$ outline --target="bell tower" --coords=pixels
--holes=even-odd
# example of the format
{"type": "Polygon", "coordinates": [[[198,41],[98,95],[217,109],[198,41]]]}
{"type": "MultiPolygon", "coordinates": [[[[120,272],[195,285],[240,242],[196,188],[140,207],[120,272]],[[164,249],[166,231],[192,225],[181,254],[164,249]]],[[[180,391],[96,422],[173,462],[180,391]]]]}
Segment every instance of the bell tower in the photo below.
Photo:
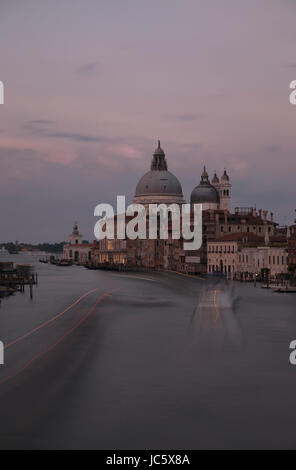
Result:
{"type": "Polygon", "coordinates": [[[82,244],[83,236],[79,233],[78,226],[77,222],[75,222],[73,227],[73,231],[71,235],[69,235],[69,241],[70,245],[73,245],[82,244]]]}
{"type": "Polygon", "coordinates": [[[224,168],[224,172],[221,178],[221,182],[219,186],[220,200],[220,209],[223,210],[227,210],[229,213],[231,210],[231,183],[230,185],[229,177],[225,169],[224,168]]]}

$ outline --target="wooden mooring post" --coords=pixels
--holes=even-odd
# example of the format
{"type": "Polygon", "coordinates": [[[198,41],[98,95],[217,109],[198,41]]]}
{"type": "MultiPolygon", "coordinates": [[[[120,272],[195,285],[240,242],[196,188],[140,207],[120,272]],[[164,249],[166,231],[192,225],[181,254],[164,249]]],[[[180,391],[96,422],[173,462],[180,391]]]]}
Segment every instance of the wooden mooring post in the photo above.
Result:
{"type": "Polygon", "coordinates": [[[31,277],[29,285],[30,291],[30,299],[33,299],[33,284],[32,279],[31,277]]]}

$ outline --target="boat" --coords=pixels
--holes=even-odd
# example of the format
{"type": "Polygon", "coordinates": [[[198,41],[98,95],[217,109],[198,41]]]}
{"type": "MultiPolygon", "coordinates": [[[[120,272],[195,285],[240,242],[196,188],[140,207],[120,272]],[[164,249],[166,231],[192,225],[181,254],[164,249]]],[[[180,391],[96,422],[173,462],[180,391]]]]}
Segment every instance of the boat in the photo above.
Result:
{"type": "Polygon", "coordinates": [[[281,287],[277,286],[279,287],[273,287],[272,290],[273,292],[282,293],[296,293],[296,286],[285,287],[281,287]]]}
{"type": "Polygon", "coordinates": [[[73,261],[71,260],[65,259],[61,259],[57,261],[56,265],[59,266],[69,266],[73,265],[73,261]]]}

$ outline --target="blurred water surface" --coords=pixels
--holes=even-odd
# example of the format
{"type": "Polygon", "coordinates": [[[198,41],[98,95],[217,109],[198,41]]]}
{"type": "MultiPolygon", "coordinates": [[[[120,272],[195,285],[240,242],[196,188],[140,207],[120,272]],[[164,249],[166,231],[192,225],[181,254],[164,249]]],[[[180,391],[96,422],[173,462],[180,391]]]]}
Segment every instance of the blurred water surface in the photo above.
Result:
{"type": "Polygon", "coordinates": [[[5,365],[0,367],[0,448],[92,448],[105,449],[242,448],[296,448],[295,426],[296,410],[294,404],[296,388],[296,368],[289,364],[289,344],[296,336],[296,295],[274,293],[249,284],[227,283],[217,280],[204,281],[170,273],[120,273],[87,270],[78,266],[60,267],[38,263],[38,258],[26,256],[2,256],[1,261],[7,259],[34,264],[39,275],[39,284],[31,301],[28,291],[3,300],[0,309],[0,338],[5,344],[5,365]]]}

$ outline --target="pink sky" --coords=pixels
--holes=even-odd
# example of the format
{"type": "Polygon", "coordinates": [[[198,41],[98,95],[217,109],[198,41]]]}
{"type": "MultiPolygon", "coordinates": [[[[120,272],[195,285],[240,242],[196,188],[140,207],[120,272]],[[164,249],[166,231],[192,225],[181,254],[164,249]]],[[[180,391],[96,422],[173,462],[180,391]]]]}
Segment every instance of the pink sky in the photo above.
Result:
{"type": "Polygon", "coordinates": [[[27,0],[23,2],[2,1],[0,7],[0,78],[5,84],[5,104],[0,106],[0,199],[2,219],[0,230],[0,242],[17,239],[24,241],[57,241],[66,239],[74,220],[78,220],[86,238],[93,238],[93,207],[100,202],[113,202],[116,194],[126,194],[131,200],[138,179],[147,170],[158,138],[167,154],[169,169],[180,179],[187,200],[194,186],[199,183],[201,168],[205,163],[211,176],[215,169],[220,174],[227,168],[233,187],[233,207],[254,205],[271,210],[280,223],[289,223],[294,219],[296,159],[296,107],[289,104],[289,82],[296,78],[295,25],[296,2],[289,0],[216,0],[211,1],[183,0],[118,1],[68,0],[45,2],[27,0]]]}

